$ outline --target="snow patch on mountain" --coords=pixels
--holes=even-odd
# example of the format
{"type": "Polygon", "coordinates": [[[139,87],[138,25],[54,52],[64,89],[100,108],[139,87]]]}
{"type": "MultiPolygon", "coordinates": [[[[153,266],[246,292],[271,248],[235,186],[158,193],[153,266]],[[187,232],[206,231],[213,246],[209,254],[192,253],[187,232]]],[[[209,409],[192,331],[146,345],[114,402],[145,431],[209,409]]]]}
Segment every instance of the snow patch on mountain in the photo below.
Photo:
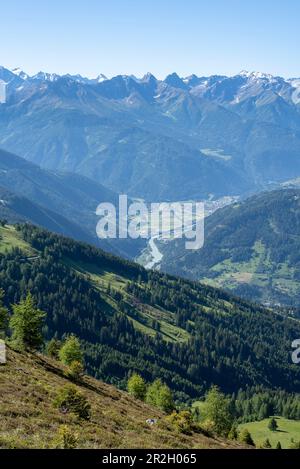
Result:
{"type": "Polygon", "coordinates": [[[15,68],[11,70],[10,70],[13,74],[24,80],[28,80],[26,79],[30,78],[29,75],[19,68],[15,68]]]}
{"type": "Polygon", "coordinates": [[[293,86],[294,90],[292,94],[292,100],[294,103],[295,104],[299,104],[300,102],[300,79],[293,79],[290,81],[292,88],[293,86]]]}

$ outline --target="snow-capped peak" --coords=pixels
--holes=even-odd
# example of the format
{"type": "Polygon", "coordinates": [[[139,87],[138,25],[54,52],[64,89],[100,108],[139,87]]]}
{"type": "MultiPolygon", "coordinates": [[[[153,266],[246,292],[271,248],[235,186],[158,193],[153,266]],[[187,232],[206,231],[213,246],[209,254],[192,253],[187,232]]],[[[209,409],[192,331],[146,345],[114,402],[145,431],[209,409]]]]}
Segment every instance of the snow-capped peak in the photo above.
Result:
{"type": "Polygon", "coordinates": [[[29,75],[24,72],[24,71],[19,68],[15,68],[11,70],[12,73],[20,78],[24,80],[27,80],[29,77],[29,75]]]}
{"type": "Polygon", "coordinates": [[[40,71],[40,72],[33,76],[31,78],[34,80],[50,81],[52,82],[58,79],[59,77],[60,76],[54,73],[48,73],[40,71]]]}
{"type": "Polygon", "coordinates": [[[259,79],[274,80],[275,78],[273,75],[264,73],[263,72],[259,72],[253,71],[251,72],[244,70],[239,73],[240,76],[251,79],[259,79]]]}
{"type": "Polygon", "coordinates": [[[103,74],[99,74],[101,75],[98,75],[96,79],[97,83],[102,83],[102,82],[107,80],[107,77],[103,74]]]}

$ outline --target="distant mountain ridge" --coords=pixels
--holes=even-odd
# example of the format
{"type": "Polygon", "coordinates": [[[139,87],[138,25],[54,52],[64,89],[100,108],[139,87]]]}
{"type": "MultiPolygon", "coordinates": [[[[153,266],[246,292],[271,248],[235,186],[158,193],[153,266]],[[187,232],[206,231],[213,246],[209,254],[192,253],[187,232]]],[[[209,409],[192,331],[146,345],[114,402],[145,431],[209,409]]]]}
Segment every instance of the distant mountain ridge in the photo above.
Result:
{"type": "Polygon", "coordinates": [[[299,309],[300,303],[300,255],[300,189],[288,189],[261,193],[246,200],[220,209],[206,219],[205,241],[203,248],[197,251],[186,251],[182,240],[164,245],[160,248],[164,254],[161,267],[163,271],[197,280],[204,281],[211,285],[223,288],[243,297],[262,303],[292,306],[299,309]]]}
{"type": "Polygon", "coordinates": [[[233,77],[220,76],[200,77],[192,75],[183,79],[174,73],[159,81],[150,73],[141,78],[120,75],[107,80],[105,76],[92,80],[79,76],[47,74],[42,72],[32,77],[19,71],[14,73],[2,67],[0,71],[0,79],[7,82],[7,103],[0,106],[0,146],[48,169],[74,172],[88,177],[116,192],[121,192],[150,201],[195,199],[245,194],[267,188],[269,184],[282,182],[299,177],[300,173],[300,80],[282,78],[260,73],[243,72],[233,77]]]}
{"type": "Polygon", "coordinates": [[[135,249],[140,249],[142,243],[134,243],[129,240],[99,240],[96,234],[96,228],[99,218],[96,214],[96,208],[101,202],[110,203],[118,207],[118,195],[92,180],[74,173],[46,170],[13,154],[0,150],[0,218],[13,222],[27,221],[72,238],[93,244],[123,257],[135,257],[135,249]]]}
{"type": "MultiPolygon", "coordinates": [[[[150,77],[157,81],[164,82],[174,87],[183,88],[193,88],[201,85],[206,88],[226,80],[236,79],[239,78],[258,82],[260,80],[276,84],[284,82],[288,84],[292,84],[300,78],[286,78],[262,72],[242,70],[241,72],[233,76],[223,75],[199,76],[193,74],[186,77],[181,77],[175,72],[172,73],[166,76],[165,80],[160,80],[150,73],[149,72],[140,78],[133,75],[118,75],[124,79],[130,78],[138,82],[144,82],[150,77]]],[[[93,78],[86,77],[80,74],[60,74],[41,71],[33,75],[30,75],[21,69],[17,67],[13,69],[8,69],[0,65],[0,73],[5,76],[6,80],[10,81],[10,77],[14,76],[19,78],[24,81],[38,80],[43,81],[56,81],[62,78],[70,79],[77,82],[94,84],[105,81],[109,81],[117,77],[108,78],[105,74],[101,73],[97,76],[93,78]]]]}

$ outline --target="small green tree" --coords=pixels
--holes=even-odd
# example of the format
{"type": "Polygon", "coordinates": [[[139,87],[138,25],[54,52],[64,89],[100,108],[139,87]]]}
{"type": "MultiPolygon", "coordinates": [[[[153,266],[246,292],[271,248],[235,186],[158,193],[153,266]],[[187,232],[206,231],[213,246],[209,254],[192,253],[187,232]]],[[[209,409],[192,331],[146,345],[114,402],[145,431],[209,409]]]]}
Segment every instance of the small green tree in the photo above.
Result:
{"type": "Polygon", "coordinates": [[[162,383],[160,379],[156,379],[155,381],[148,386],[146,394],[146,400],[147,404],[155,406],[157,406],[158,396],[162,383]]]}
{"type": "Polygon", "coordinates": [[[265,440],[264,441],[262,445],[262,448],[267,449],[271,449],[272,447],[272,446],[268,438],[265,440]]]}
{"type": "Polygon", "coordinates": [[[74,361],[78,362],[83,363],[83,353],[81,347],[80,341],[79,340],[76,336],[72,334],[66,340],[62,346],[59,352],[59,358],[62,363],[68,366],[70,366],[74,361]]]}
{"type": "Polygon", "coordinates": [[[127,389],[130,395],[132,395],[134,398],[139,399],[143,401],[145,400],[147,387],[145,381],[139,374],[135,373],[129,378],[127,385],[127,389]]]}
{"type": "Polygon", "coordinates": [[[280,441],[278,441],[276,447],[276,449],[282,449],[282,447],[280,441]]]}
{"type": "Polygon", "coordinates": [[[38,350],[43,344],[42,327],[46,313],[36,308],[35,302],[31,294],[29,292],[25,299],[20,301],[19,303],[12,306],[13,314],[9,321],[9,325],[12,331],[12,342],[17,348],[21,349],[38,350]]]}
{"type": "Polygon", "coordinates": [[[74,432],[66,425],[61,425],[58,430],[56,436],[54,440],[54,447],[58,449],[75,449],[77,448],[78,440],[78,435],[74,432]]]}
{"type": "Polygon", "coordinates": [[[158,398],[157,405],[160,409],[167,413],[170,413],[175,408],[172,391],[170,389],[167,385],[163,384],[160,390],[158,398]]]}
{"type": "Polygon", "coordinates": [[[291,441],[291,445],[290,443],[289,449],[300,449],[300,441],[296,441],[296,443],[292,438],[291,441]]]}
{"type": "Polygon", "coordinates": [[[146,402],[151,405],[153,405],[159,408],[165,412],[170,414],[175,407],[172,393],[169,387],[165,384],[159,379],[157,379],[148,387],[146,395],[146,402]]]}
{"type": "Polygon", "coordinates": [[[240,433],[238,436],[239,441],[246,444],[251,446],[255,446],[255,444],[252,437],[250,432],[249,432],[247,428],[244,428],[240,433]]]}
{"type": "Polygon", "coordinates": [[[228,434],[228,439],[235,440],[239,439],[238,438],[238,428],[236,423],[233,423],[233,424],[228,434]]]}
{"type": "Polygon", "coordinates": [[[76,415],[81,419],[85,420],[89,420],[91,416],[91,407],[86,397],[73,385],[67,385],[58,392],[57,396],[54,401],[54,405],[63,413],[73,412],[76,415]]]}
{"type": "Polygon", "coordinates": [[[8,309],[3,306],[4,291],[1,288],[0,290],[0,338],[3,337],[8,326],[8,309]]]}
{"type": "Polygon", "coordinates": [[[59,351],[61,347],[62,346],[61,341],[56,338],[52,338],[47,344],[46,349],[46,354],[50,357],[56,359],[60,358],[59,357],[59,351]]]}
{"type": "Polygon", "coordinates": [[[207,393],[203,408],[204,422],[205,427],[205,419],[209,424],[211,430],[219,435],[227,436],[231,429],[233,422],[233,417],[231,413],[230,406],[230,399],[225,396],[219,389],[217,386],[213,386],[208,393],[207,393]]]}
{"type": "Polygon", "coordinates": [[[278,425],[276,419],[273,417],[272,417],[269,422],[268,425],[268,429],[271,431],[276,431],[278,429],[278,425]]]}
{"type": "Polygon", "coordinates": [[[67,375],[74,380],[78,381],[79,380],[83,377],[84,373],[84,368],[82,362],[76,361],[74,361],[70,364],[69,369],[67,375]]]}

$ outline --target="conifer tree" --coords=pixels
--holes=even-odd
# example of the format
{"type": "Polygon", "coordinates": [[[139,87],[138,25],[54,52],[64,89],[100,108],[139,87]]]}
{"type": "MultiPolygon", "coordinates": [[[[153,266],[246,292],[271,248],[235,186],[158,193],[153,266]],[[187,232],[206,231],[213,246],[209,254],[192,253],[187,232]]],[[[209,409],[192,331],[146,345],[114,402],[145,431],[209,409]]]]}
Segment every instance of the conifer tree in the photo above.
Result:
{"type": "Polygon", "coordinates": [[[269,422],[268,425],[269,430],[274,431],[276,431],[278,429],[278,425],[276,419],[273,417],[272,417],[269,422]]]}
{"type": "Polygon", "coordinates": [[[247,428],[244,428],[239,435],[239,441],[246,444],[251,446],[255,446],[255,444],[252,437],[250,432],[249,432],[247,428]]]}
{"type": "Polygon", "coordinates": [[[4,292],[1,288],[0,291],[0,338],[4,335],[8,325],[8,309],[3,306],[3,302],[4,292]]]}
{"type": "Polygon", "coordinates": [[[272,446],[268,438],[263,442],[262,447],[262,448],[267,449],[271,449],[272,447],[272,446]]]}
{"type": "Polygon", "coordinates": [[[12,342],[18,349],[38,350],[43,344],[42,327],[46,313],[36,308],[36,305],[31,293],[28,293],[25,299],[21,300],[19,303],[12,306],[13,314],[9,322],[9,325],[12,331],[12,342]]]}
{"type": "Polygon", "coordinates": [[[146,388],[147,390],[146,384],[144,380],[139,374],[135,373],[129,378],[127,385],[127,388],[130,395],[131,395],[137,399],[144,401],[146,396],[146,388]]]}
{"type": "Polygon", "coordinates": [[[62,345],[60,341],[56,338],[54,337],[47,343],[46,350],[47,355],[52,358],[57,359],[59,358],[59,351],[62,345]]]}
{"type": "Polygon", "coordinates": [[[66,340],[59,352],[59,357],[62,363],[68,366],[69,366],[74,362],[78,362],[82,364],[83,362],[83,353],[81,347],[80,341],[79,340],[75,335],[71,334],[66,340]]]}

